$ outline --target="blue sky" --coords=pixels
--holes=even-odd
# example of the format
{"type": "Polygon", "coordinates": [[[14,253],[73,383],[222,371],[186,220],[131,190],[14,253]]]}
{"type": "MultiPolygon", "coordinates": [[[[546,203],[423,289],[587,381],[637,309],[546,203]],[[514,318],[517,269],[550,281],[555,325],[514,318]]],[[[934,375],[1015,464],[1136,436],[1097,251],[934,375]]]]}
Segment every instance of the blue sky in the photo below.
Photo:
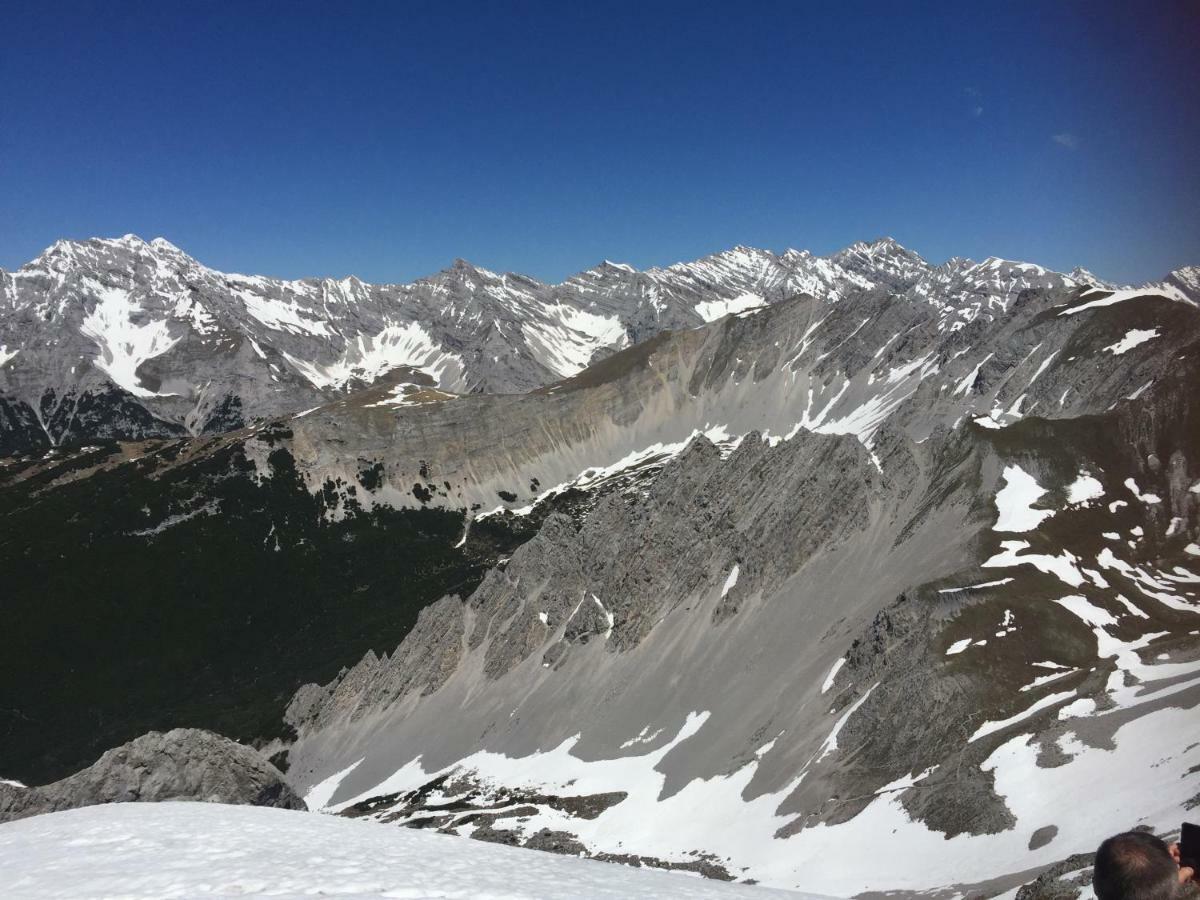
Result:
{"type": "Polygon", "coordinates": [[[478,264],[556,280],[608,257],[643,267],[696,257],[737,244],[830,252],[855,240],[889,234],[937,263],[952,255],[1028,259],[1065,270],[1078,264],[1121,282],[1157,278],[1179,265],[1200,263],[1200,5],[1196,3],[1044,3],[366,3],[10,3],[5,10],[0,78],[0,267],[15,268],[60,237],[163,235],[211,267],[289,277],[356,274],[371,281],[410,280],[464,257],[478,264]]]}

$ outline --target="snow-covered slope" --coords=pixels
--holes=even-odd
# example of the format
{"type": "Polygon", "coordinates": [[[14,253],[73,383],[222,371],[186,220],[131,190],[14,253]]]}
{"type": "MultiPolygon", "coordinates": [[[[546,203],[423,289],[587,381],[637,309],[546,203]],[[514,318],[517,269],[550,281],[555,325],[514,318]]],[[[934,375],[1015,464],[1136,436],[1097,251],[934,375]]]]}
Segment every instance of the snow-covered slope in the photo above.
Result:
{"type": "Polygon", "coordinates": [[[52,814],[0,826],[0,866],[7,900],[82,900],[117,897],[139,900],[214,897],[296,897],[316,895],[347,898],[461,898],[467,900],[627,900],[634,897],[659,900],[803,900],[804,894],[706,881],[697,878],[562,857],[314,814],[220,804],[171,802],[158,804],[117,804],[52,814]]]}

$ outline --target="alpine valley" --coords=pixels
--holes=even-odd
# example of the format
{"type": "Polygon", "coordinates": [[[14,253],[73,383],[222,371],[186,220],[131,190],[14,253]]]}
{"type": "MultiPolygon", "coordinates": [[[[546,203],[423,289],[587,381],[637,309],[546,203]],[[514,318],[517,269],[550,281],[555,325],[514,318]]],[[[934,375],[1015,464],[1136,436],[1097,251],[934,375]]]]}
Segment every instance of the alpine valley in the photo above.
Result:
{"type": "Polygon", "coordinates": [[[825,256],[744,248],[645,272],[609,261],[556,285],[458,263],[413,284],[371,285],[354,278],[289,281],[212,271],[165,240],[116,239],[60,242],[0,281],[0,772],[0,819],[118,799],[212,799],[308,809],[360,820],[827,895],[926,892],[935,897],[1000,895],[1042,876],[1067,891],[1101,837],[1139,824],[1166,832],[1200,805],[1200,272],[1186,267],[1140,287],[995,258],[931,264],[888,238],[825,256]]]}

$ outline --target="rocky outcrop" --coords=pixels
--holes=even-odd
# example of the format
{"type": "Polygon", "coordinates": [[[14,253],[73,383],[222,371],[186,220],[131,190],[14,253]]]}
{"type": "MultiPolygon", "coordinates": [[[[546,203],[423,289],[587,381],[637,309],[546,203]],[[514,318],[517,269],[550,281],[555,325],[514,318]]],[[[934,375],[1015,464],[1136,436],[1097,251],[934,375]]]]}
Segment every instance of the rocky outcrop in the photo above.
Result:
{"type": "Polygon", "coordinates": [[[368,711],[385,708],[411,691],[416,691],[423,695],[432,693],[443,685],[458,663],[463,649],[465,614],[462,601],[457,596],[448,596],[421,610],[410,636],[391,656],[368,651],[360,662],[351,668],[342,670],[334,681],[326,685],[306,684],[297,691],[284,712],[284,720],[296,730],[318,728],[344,717],[357,718],[368,711]]]}
{"type": "Polygon", "coordinates": [[[1091,888],[1095,853],[1082,853],[1073,855],[1051,866],[1041,873],[1036,879],[1021,886],[1015,894],[1016,900],[1075,900],[1091,888]]]}
{"type": "Polygon", "coordinates": [[[284,779],[283,775],[255,750],[209,731],[178,728],[165,733],[151,732],[103,754],[92,766],[54,783],[38,787],[22,787],[0,781],[0,822],[51,812],[107,803],[181,800],[265,806],[304,811],[305,805],[284,779]]]}

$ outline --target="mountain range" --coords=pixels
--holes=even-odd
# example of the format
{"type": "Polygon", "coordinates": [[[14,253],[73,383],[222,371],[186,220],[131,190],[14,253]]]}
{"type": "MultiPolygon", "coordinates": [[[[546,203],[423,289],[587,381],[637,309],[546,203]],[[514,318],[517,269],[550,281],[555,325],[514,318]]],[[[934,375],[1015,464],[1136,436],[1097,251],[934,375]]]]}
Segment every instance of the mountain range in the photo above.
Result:
{"type": "MultiPolygon", "coordinates": [[[[425,386],[452,393],[521,393],[579,373],[588,364],[667,330],[694,327],[726,315],[803,293],[834,303],[874,292],[924,301],[938,310],[940,324],[951,330],[1002,314],[1023,289],[1105,284],[1083,270],[1060,274],[1032,264],[990,258],[981,263],[957,258],[935,267],[891,239],[855,244],[826,258],[791,249],[781,254],[741,246],[692,262],[642,272],[609,261],[553,286],[522,275],[493,273],[460,260],[448,269],[410,284],[370,285],[356,278],[283,280],[218,272],[202,265],[161,237],[148,242],[128,234],[116,240],[60,241],[14,273],[0,271],[0,452],[21,452],[102,438],[135,439],[223,432],[269,416],[306,409],[368,385],[389,382],[399,400],[425,386]]],[[[1166,295],[1195,300],[1200,294],[1200,271],[1192,267],[1173,272],[1153,288],[1166,295]]]]}
{"type": "Polygon", "coordinates": [[[1127,827],[1173,828],[1200,800],[1200,270],[1187,267],[1139,288],[997,259],[930,264],[888,239],[825,256],[744,248],[646,273],[608,262],[554,286],[461,264],[410,285],[275,280],[210,271],[163,241],[61,242],[1,282],[0,545],[10,649],[0,660],[0,773],[30,783],[55,781],[145,730],[208,727],[257,746],[312,808],[359,819],[841,897],[896,890],[997,896],[1127,827]]]}

